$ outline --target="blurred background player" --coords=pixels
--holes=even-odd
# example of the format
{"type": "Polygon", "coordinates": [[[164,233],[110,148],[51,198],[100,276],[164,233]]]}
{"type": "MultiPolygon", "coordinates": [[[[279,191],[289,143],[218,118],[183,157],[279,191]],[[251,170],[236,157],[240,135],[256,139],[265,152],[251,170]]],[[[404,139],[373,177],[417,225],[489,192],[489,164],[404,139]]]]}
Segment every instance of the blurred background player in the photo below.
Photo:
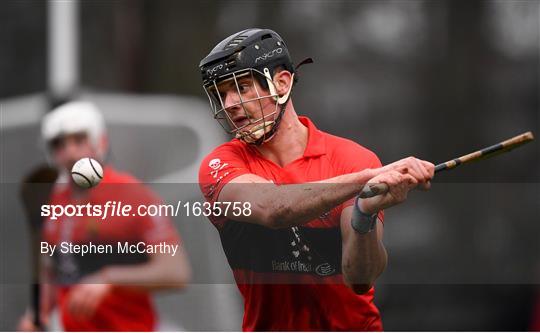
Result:
{"type": "Polygon", "coordinates": [[[374,153],[351,141],[319,131],[308,117],[298,117],[290,96],[296,72],[284,41],[273,30],[252,28],[238,32],[221,41],[200,64],[204,83],[215,117],[235,139],[219,146],[202,162],[199,174],[201,189],[209,202],[250,203],[250,209],[239,216],[233,210],[212,219],[220,234],[222,243],[245,303],[243,329],[247,331],[258,330],[310,331],[361,330],[375,331],[382,330],[380,315],[373,302],[373,284],[386,267],[387,257],[382,241],[382,210],[405,201],[408,192],[417,187],[428,189],[434,173],[434,164],[411,157],[383,167],[374,153]],[[388,184],[391,190],[387,194],[364,200],[352,200],[367,182],[388,184]]]}
{"type": "MultiPolygon", "coordinates": [[[[70,331],[149,331],[157,328],[157,319],[150,295],[151,291],[184,287],[190,279],[190,267],[181,246],[175,256],[167,254],[116,254],[116,242],[122,242],[156,244],[163,242],[180,245],[180,238],[168,217],[112,217],[102,221],[97,217],[64,217],[54,221],[43,221],[43,240],[56,245],[64,241],[76,244],[112,244],[115,250],[112,254],[79,255],[55,253],[51,260],[48,255],[42,255],[42,306],[41,321],[47,325],[52,308],[58,307],[64,329],[70,331]]],[[[61,173],[51,196],[50,203],[64,205],[81,203],[104,204],[108,201],[120,202],[134,206],[142,204],[158,204],[161,200],[150,190],[129,174],[119,172],[105,162],[108,149],[107,134],[103,117],[95,105],[89,102],[75,101],[61,105],[45,116],[42,122],[42,139],[47,146],[48,156],[61,173]],[[76,185],[69,174],[73,164],[82,157],[92,157],[104,165],[104,178],[98,186],[87,190],[76,185]]],[[[35,330],[30,313],[26,313],[19,322],[19,330],[35,330]]]]}

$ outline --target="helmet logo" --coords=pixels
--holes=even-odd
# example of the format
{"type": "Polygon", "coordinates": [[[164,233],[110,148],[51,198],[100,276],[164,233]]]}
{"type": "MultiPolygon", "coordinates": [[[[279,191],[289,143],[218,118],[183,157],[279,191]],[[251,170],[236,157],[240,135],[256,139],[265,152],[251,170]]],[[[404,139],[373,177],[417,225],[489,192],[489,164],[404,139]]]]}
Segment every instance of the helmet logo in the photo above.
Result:
{"type": "Polygon", "coordinates": [[[281,54],[283,51],[284,50],[280,47],[273,50],[260,56],[255,59],[255,63],[257,63],[259,61],[263,61],[269,58],[271,58],[277,54],[281,54]]]}
{"type": "Polygon", "coordinates": [[[223,64],[218,64],[220,65],[217,65],[211,69],[208,69],[207,72],[208,75],[212,75],[215,71],[220,70],[223,68],[223,64]]]}

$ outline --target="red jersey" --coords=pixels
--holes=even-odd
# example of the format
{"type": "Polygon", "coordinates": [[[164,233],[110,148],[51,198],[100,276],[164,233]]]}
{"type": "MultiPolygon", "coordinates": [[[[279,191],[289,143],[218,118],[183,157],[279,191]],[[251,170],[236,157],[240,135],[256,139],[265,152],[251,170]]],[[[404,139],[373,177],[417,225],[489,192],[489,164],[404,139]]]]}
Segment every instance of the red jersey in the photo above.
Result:
{"type": "MultiPolygon", "coordinates": [[[[132,216],[126,217],[110,216],[111,212],[104,221],[100,217],[80,216],[67,217],[63,216],[55,220],[48,219],[44,222],[43,240],[60,248],[61,242],[69,242],[75,244],[86,244],[90,243],[103,245],[110,244],[116,250],[112,253],[97,253],[83,255],[64,253],[60,254],[58,249],[53,257],[54,263],[55,282],[58,291],[57,298],[63,326],[66,331],[147,331],[154,330],[157,318],[149,293],[134,291],[122,287],[115,288],[103,299],[92,318],[85,320],[73,317],[67,307],[67,301],[71,291],[85,276],[94,273],[107,266],[141,264],[148,260],[145,253],[116,253],[117,242],[156,244],[163,242],[179,245],[179,237],[169,218],[132,216]]],[[[71,187],[66,183],[58,183],[54,188],[50,204],[72,205],[81,204],[104,205],[109,201],[120,202],[134,206],[153,204],[160,201],[156,195],[132,176],[118,172],[107,166],[104,171],[104,177],[99,185],[86,191],[85,196],[77,200],[73,198],[71,187]]]]}
{"type": "MultiPolygon", "coordinates": [[[[292,228],[272,229],[250,223],[239,222],[222,217],[210,218],[219,231],[224,250],[244,300],[243,330],[320,331],[350,330],[355,331],[378,331],[383,329],[379,312],[373,302],[374,289],[363,295],[357,295],[344,284],[341,269],[342,247],[340,225],[340,216],[344,207],[354,204],[352,199],[306,224],[292,228]]],[[[263,157],[254,147],[235,139],[219,146],[204,159],[200,168],[199,179],[201,189],[207,201],[216,201],[223,186],[238,176],[249,173],[258,175],[278,185],[312,182],[366,169],[381,167],[380,161],[374,153],[351,141],[322,132],[307,117],[300,117],[300,121],[308,128],[308,142],[302,157],[282,167],[263,157]]]]}

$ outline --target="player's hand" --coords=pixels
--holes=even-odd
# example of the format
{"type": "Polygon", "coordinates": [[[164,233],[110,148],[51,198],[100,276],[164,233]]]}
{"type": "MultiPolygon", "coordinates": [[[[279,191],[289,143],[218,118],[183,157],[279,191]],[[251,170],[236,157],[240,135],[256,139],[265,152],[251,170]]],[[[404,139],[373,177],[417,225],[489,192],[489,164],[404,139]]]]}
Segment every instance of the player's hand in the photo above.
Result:
{"type": "Polygon", "coordinates": [[[384,166],[379,169],[381,173],[386,172],[392,170],[396,171],[402,174],[408,174],[415,178],[418,184],[418,188],[424,190],[429,190],[431,186],[431,181],[434,176],[435,165],[430,162],[423,160],[411,156],[400,160],[384,166]]]}
{"type": "Polygon", "coordinates": [[[390,189],[384,194],[365,199],[358,200],[359,208],[364,214],[372,214],[400,203],[407,199],[408,192],[418,186],[419,184],[418,180],[409,173],[402,173],[395,170],[389,170],[391,171],[384,172],[371,179],[368,183],[376,184],[379,183],[386,183],[390,189]]]}
{"type": "MultiPolygon", "coordinates": [[[[27,310],[23,316],[20,319],[17,326],[17,330],[20,331],[25,331],[29,332],[32,331],[34,332],[43,330],[43,328],[37,327],[34,322],[34,317],[33,313],[29,310],[27,310]]],[[[41,316],[41,324],[47,326],[48,318],[48,316],[47,316],[42,313],[41,316]]]]}
{"type": "Polygon", "coordinates": [[[93,274],[83,279],[76,285],[70,291],[67,302],[67,308],[73,316],[79,319],[90,319],[95,313],[97,309],[106,296],[109,295],[113,287],[111,284],[106,283],[100,275],[101,274],[93,274]]]}

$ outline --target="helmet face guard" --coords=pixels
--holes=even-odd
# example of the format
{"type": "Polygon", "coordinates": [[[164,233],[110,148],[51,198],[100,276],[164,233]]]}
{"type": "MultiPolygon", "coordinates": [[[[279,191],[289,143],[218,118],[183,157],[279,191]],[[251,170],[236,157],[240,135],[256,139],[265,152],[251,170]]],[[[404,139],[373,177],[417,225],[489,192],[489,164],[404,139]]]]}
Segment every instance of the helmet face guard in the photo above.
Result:
{"type": "Polygon", "coordinates": [[[213,115],[226,132],[233,135],[237,138],[251,144],[259,144],[263,142],[268,141],[273,133],[272,129],[279,123],[281,112],[280,105],[284,105],[288,99],[290,91],[280,98],[277,93],[273,82],[267,69],[264,74],[256,69],[250,68],[244,70],[240,70],[215,79],[203,86],[208,97],[213,115]],[[236,97],[237,103],[226,106],[218,86],[229,82],[232,87],[233,93],[236,97]],[[245,99],[240,89],[240,80],[245,80],[247,77],[252,93],[254,92],[256,96],[245,99]],[[228,111],[226,111],[241,106],[243,114],[235,117],[243,120],[239,123],[235,122],[228,111]],[[273,101],[273,108],[266,111],[262,101],[266,99],[273,101]],[[247,104],[251,104],[251,115],[246,109],[247,104]],[[254,113],[253,111],[258,105],[259,111],[254,113]],[[265,85],[268,86],[268,92],[263,89],[265,85]]]}
{"type": "Polygon", "coordinates": [[[279,35],[271,30],[265,29],[248,29],[232,35],[221,42],[201,61],[200,66],[203,82],[203,87],[209,99],[214,118],[219,122],[226,132],[247,143],[259,145],[269,140],[275,132],[279,123],[289,97],[294,79],[294,69],[287,48],[279,35]],[[279,67],[293,74],[291,85],[288,92],[280,97],[277,93],[272,78],[272,73],[279,67]],[[233,105],[225,105],[219,87],[226,82],[232,82],[232,88],[237,97],[238,102],[233,105]],[[256,97],[245,98],[241,92],[239,81],[245,78],[249,78],[256,97]],[[235,122],[228,111],[239,106],[243,109],[243,117],[235,116],[236,120],[242,119],[239,123],[235,122]],[[264,110],[262,101],[266,99],[272,100],[274,104],[273,110],[264,110]],[[253,112],[253,104],[259,104],[259,112],[253,112]],[[246,105],[250,105],[251,114],[247,112],[246,105]]]}

